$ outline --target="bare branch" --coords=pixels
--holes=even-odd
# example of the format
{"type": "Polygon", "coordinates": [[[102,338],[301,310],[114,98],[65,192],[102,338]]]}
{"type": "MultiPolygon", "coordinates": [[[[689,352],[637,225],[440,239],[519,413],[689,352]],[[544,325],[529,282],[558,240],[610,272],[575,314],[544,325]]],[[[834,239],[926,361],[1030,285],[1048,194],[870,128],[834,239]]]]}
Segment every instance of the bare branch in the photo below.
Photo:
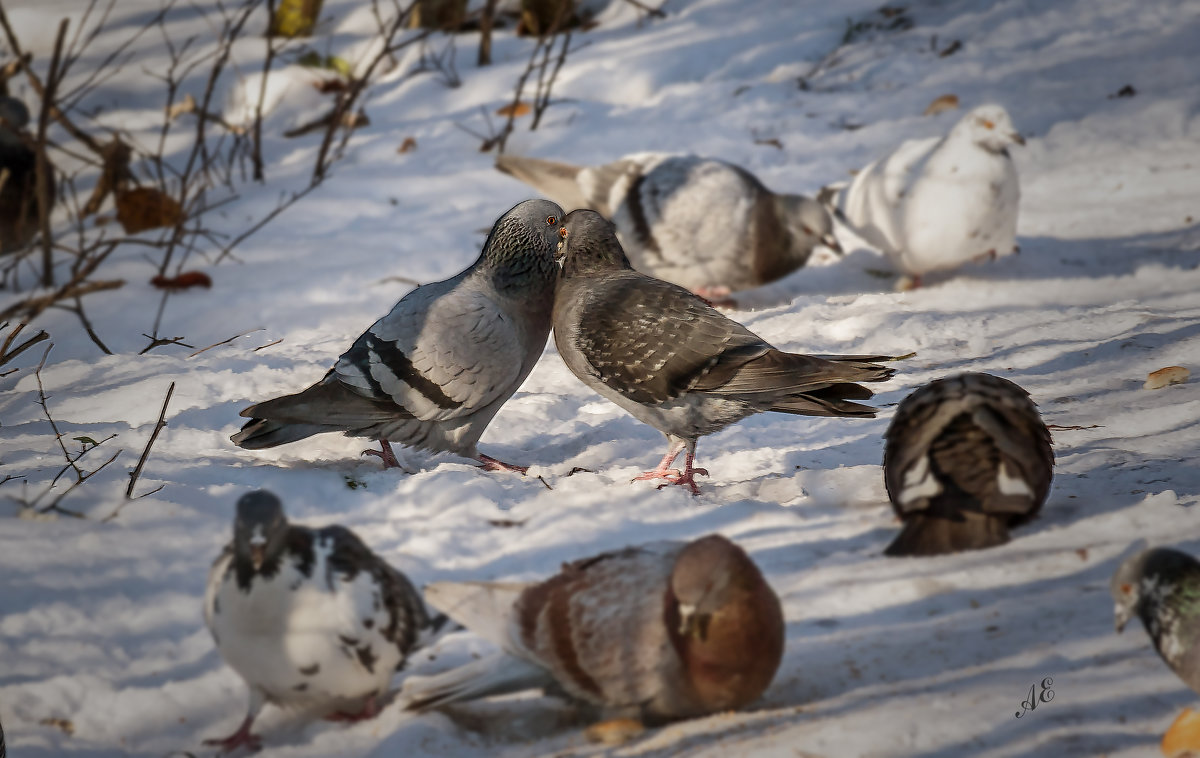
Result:
{"type": "MultiPolygon", "coordinates": [[[[166,426],[165,415],[167,408],[175,387],[175,382],[172,382],[168,389],[156,424],[135,468],[130,474],[130,480],[125,493],[126,501],[132,499],[135,486],[152,447],[162,429],[166,426]]],[[[121,506],[118,506],[104,521],[112,520],[119,513],[121,506]]]]}

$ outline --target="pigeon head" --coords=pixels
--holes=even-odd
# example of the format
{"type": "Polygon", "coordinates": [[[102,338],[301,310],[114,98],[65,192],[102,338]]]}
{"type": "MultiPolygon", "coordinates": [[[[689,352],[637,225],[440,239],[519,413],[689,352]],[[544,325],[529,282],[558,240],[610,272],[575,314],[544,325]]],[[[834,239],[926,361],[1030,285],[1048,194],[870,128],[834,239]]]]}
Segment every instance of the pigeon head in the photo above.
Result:
{"type": "Polygon", "coordinates": [[[713,534],[692,542],[685,547],[676,559],[671,576],[671,589],[678,607],[680,625],[677,631],[682,638],[692,637],[702,642],[706,640],[712,617],[734,602],[739,592],[753,592],[762,581],[761,575],[750,559],[741,548],[722,536],[713,534]]]}
{"type": "Polygon", "coordinates": [[[986,104],[978,107],[967,113],[952,130],[951,136],[964,135],[977,145],[989,151],[999,153],[1004,152],[1009,144],[1025,144],[1025,139],[1015,128],[1008,113],[1002,106],[995,104],[986,104]]]}
{"type": "Polygon", "coordinates": [[[500,217],[495,223],[483,248],[482,258],[502,284],[508,279],[515,283],[553,276],[556,272],[554,257],[559,240],[564,215],[560,206],[548,200],[535,199],[521,202],[500,217]]]}
{"type": "Polygon", "coordinates": [[[1110,588],[1114,601],[1115,627],[1118,633],[1135,614],[1141,617],[1152,637],[1157,636],[1157,613],[1174,583],[1188,574],[1200,577],[1200,564],[1191,555],[1168,548],[1145,549],[1147,542],[1143,539],[1134,544],[1126,553],[1127,557],[1121,562],[1110,583],[1110,588]]]}
{"type": "Polygon", "coordinates": [[[283,511],[281,501],[273,494],[265,490],[257,490],[244,495],[237,501],[234,531],[234,550],[237,561],[252,568],[254,572],[260,571],[264,565],[273,563],[285,548],[288,523],[283,511]]]}
{"type": "Polygon", "coordinates": [[[798,257],[802,255],[800,265],[807,261],[814,243],[820,243],[840,255],[844,252],[833,233],[833,221],[829,212],[821,202],[802,195],[789,195],[783,194],[775,196],[777,214],[784,222],[790,234],[792,253],[798,257]]]}
{"type": "Polygon", "coordinates": [[[564,235],[559,251],[563,264],[563,276],[570,276],[579,273],[619,270],[632,268],[616,236],[615,226],[594,210],[578,209],[567,215],[563,228],[564,235]]]}

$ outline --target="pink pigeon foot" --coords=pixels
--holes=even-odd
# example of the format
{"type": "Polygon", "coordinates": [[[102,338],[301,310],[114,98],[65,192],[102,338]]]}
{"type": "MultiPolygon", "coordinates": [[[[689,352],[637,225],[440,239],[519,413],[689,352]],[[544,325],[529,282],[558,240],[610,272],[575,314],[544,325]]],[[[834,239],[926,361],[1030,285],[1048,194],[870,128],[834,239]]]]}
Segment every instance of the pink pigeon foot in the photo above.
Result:
{"type": "Polygon", "coordinates": [[[236,732],[226,738],[219,738],[207,739],[203,741],[203,745],[219,747],[221,753],[227,753],[244,746],[253,753],[262,749],[260,737],[251,733],[250,728],[254,717],[247,716],[236,732]]]}
{"type": "Polygon", "coordinates": [[[717,286],[713,287],[697,287],[691,291],[702,299],[712,307],[732,309],[737,308],[737,303],[731,296],[732,291],[726,286],[717,286]]]}
{"type": "Polygon", "coordinates": [[[486,471],[505,471],[514,472],[526,475],[528,470],[528,466],[521,466],[507,463],[483,454],[479,454],[477,458],[481,463],[481,468],[486,471]]]}
{"type": "Polygon", "coordinates": [[[387,440],[379,440],[381,446],[381,450],[376,450],[370,449],[362,451],[361,455],[367,455],[378,456],[382,461],[386,469],[389,468],[399,468],[401,466],[387,440]]]}
{"type": "Polygon", "coordinates": [[[668,481],[657,488],[661,489],[669,484],[687,486],[690,490],[693,496],[697,496],[701,493],[694,479],[695,475],[709,476],[709,472],[703,468],[697,468],[693,466],[694,460],[694,455],[690,452],[686,458],[684,472],[675,476],[664,476],[668,481]]]}
{"type": "Polygon", "coordinates": [[[636,477],[632,481],[644,481],[662,478],[669,479],[680,476],[681,472],[677,469],[670,468],[671,465],[685,446],[684,444],[673,444],[668,450],[655,469],[644,473],[636,477]]]}
{"type": "Polygon", "coordinates": [[[371,719],[377,716],[380,712],[375,695],[371,695],[365,702],[362,710],[356,713],[348,713],[341,711],[336,711],[325,716],[325,720],[334,722],[349,723],[354,723],[371,719]]]}
{"type": "Polygon", "coordinates": [[[975,257],[974,261],[978,263],[993,261],[997,259],[998,255],[997,251],[993,248],[975,257]]]}

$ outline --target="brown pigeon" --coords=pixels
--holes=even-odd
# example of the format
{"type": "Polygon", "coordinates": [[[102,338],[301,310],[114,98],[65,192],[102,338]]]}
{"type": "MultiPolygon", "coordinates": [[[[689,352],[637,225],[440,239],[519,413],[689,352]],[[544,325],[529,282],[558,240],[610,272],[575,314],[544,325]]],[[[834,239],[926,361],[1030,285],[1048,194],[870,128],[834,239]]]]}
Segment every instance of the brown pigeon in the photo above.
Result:
{"type": "Polygon", "coordinates": [[[633,270],[609,222],[592,210],[570,212],[564,225],[563,265],[556,291],[553,319],[555,345],[568,368],[587,386],[668,437],[669,449],[657,468],[644,474],[641,479],[661,478],[699,493],[693,477],[708,471],[693,467],[696,441],[757,412],[772,411],[800,415],[874,418],[875,409],[852,401],[870,398],[873,392],[855,382],[885,381],[894,371],[873,362],[887,356],[815,356],[783,352],[683,288],[633,270]],[[686,462],[683,472],[668,467],[686,449],[686,462]]]}
{"type": "Polygon", "coordinates": [[[904,398],[887,431],[883,465],[886,488],[897,515],[907,523],[884,554],[892,556],[931,555],[990,547],[1009,542],[1009,528],[1028,522],[1038,513],[1050,489],[1054,459],[1050,434],[1027,392],[1011,381],[985,373],[963,373],[931,382],[904,398]]]}
{"type": "Polygon", "coordinates": [[[780,663],[784,645],[784,622],[779,600],[747,553],[723,536],[710,535],[689,543],[667,542],[631,547],[564,565],[558,575],[534,584],[436,583],[426,589],[427,601],[470,630],[500,645],[500,652],[435,676],[407,678],[400,696],[407,709],[421,711],[460,701],[534,688],[548,688],[599,709],[608,718],[636,718],[650,724],[740,708],[757,699],[770,683],[780,663]]]}

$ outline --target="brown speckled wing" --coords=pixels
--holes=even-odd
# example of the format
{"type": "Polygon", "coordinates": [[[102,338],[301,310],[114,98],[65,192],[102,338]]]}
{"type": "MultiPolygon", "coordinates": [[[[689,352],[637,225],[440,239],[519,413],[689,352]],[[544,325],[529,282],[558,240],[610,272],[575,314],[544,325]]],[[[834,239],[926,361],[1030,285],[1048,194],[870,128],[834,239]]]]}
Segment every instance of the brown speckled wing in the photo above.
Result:
{"type": "Polygon", "coordinates": [[[520,642],[526,654],[548,669],[569,694],[599,706],[614,707],[638,706],[659,696],[665,678],[678,678],[679,661],[669,643],[663,621],[663,603],[674,558],[683,545],[676,543],[660,543],[609,553],[565,566],[559,574],[525,590],[517,601],[515,618],[520,642]]]}
{"type": "Polygon", "coordinates": [[[740,363],[771,348],[747,329],[717,312],[693,294],[679,287],[629,270],[593,279],[595,285],[587,294],[588,301],[581,311],[576,346],[604,383],[638,403],[660,403],[679,396],[690,389],[725,358],[732,358],[740,363]]]}

